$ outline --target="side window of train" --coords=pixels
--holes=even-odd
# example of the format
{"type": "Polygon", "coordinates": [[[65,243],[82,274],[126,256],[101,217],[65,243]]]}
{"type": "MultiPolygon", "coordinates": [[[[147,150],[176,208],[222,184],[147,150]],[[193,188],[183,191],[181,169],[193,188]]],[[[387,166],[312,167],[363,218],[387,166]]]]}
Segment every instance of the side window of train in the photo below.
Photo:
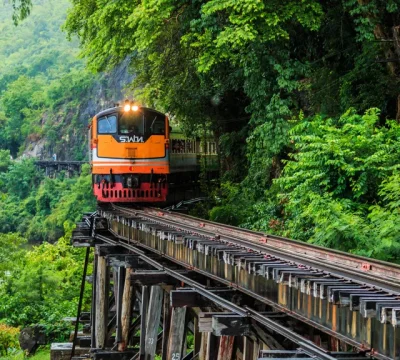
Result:
{"type": "Polygon", "coordinates": [[[175,153],[184,153],[185,151],[185,140],[175,139],[173,139],[172,142],[172,152],[175,153]]]}
{"type": "Polygon", "coordinates": [[[98,134],[109,134],[116,133],[117,129],[117,119],[115,115],[110,115],[112,116],[105,116],[101,118],[98,119],[98,134]]]}
{"type": "Polygon", "coordinates": [[[215,155],[216,153],[216,144],[217,143],[213,142],[208,143],[210,144],[210,149],[209,153],[215,155]]]}
{"type": "Polygon", "coordinates": [[[156,115],[152,114],[147,120],[147,122],[151,124],[147,125],[149,126],[151,136],[152,135],[164,135],[165,133],[165,117],[157,114],[156,115]]]}
{"type": "Polygon", "coordinates": [[[186,147],[185,152],[188,153],[193,153],[193,141],[191,140],[186,140],[186,147]]]}

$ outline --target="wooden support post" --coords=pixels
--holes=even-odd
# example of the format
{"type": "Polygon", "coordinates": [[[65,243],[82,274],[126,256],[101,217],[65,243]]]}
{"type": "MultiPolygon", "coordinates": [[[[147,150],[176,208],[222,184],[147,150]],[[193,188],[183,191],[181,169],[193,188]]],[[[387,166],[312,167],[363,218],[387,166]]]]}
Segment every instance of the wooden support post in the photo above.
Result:
{"type": "Polygon", "coordinates": [[[199,360],[207,360],[207,354],[208,342],[209,334],[210,333],[205,332],[201,333],[201,342],[199,354],[199,360]]]}
{"type": "Polygon", "coordinates": [[[247,359],[252,360],[254,356],[253,357],[254,349],[254,345],[252,340],[248,337],[244,337],[243,354],[243,359],[247,359]]]}
{"type": "Polygon", "coordinates": [[[199,332],[199,323],[198,318],[199,317],[195,316],[193,322],[194,334],[193,332],[194,338],[194,354],[196,354],[200,353],[201,349],[202,337],[202,333],[199,332]]]}
{"type": "Polygon", "coordinates": [[[217,359],[218,353],[218,337],[214,336],[211,332],[209,334],[208,332],[207,347],[206,360],[210,360],[217,359]]]}
{"type": "Polygon", "coordinates": [[[118,351],[123,351],[127,348],[129,339],[129,332],[131,320],[132,298],[133,292],[133,288],[131,285],[131,268],[126,269],[124,288],[123,296],[122,300],[121,321],[121,340],[118,346],[118,351]]]}
{"type": "Polygon", "coordinates": [[[163,330],[162,351],[162,360],[168,360],[168,343],[170,331],[171,312],[169,291],[170,292],[172,288],[172,286],[165,286],[164,289],[163,311],[163,330]]]}
{"type": "Polygon", "coordinates": [[[96,348],[101,348],[102,350],[105,346],[107,330],[107,321],[108,317],[107,304],[108,303],[107,294],[108,281],[107,276],[108,275],[107,268],[106,260],[103,256],[98,256],[97,259],[96,287],[95,319],[95,328],[96,348]]]}
{"type": "Polygon", "coordinates": [[[254,341],[253,344],[253,360],[257,360],[259,357],[260,345],[258,341],[254,341]]]}
{"type": "Polygon", "coordinates": [[[173,308],[172,313],[170,332],[168,348],[168,360],[181,360],[183,357],[183,348],[185,331],[185,327],[186,307],[182,307],[180,308],[173,308]]]}
{"type": "Polygon", "coordinates": [[[96,314],[96,310],[95,303],[96,305],[97,276],[96,277],[97,271],[97,266],[98,256],[96,253],[94,257],[93,271],[92,280],[93,278],[92,291],[92,295],[91,316],[91,348],[95,348],[96,347],[95,328],[96,327],[95,322],[96,314]]]}
{"type": "Polygon", "coordinates": [[[122,308],[123,296],[125,281],[125,268],[119,266],[115,272],[114,270],[114,289],[116,308],[116,344],[120,344],[122,336],[122,308]]]}
{"type": "Polygon", "coordinates": [[[145,352],[145,356],[146,360],[154,360],[157,344],[158,329],[159,327],[161,314],[163,295],[163,291],[161,286],[152,286],[151,289],[150,296],[149,309],[147,317],[146,336],[145,352]]]}
{"type": "Polygon", "coordinates": [[[139,359],[143,360],[145,359],[145,355],[146,333],[146,322],[147,318],[148,300],[148,287],[146,286],[142,286],[142,290],[141,311],[141,317],[140,338],[140,349],[139,353],[140,355],[139,359]]]}
{"type": "Polygon", "coordinates": [[[232,358],[234,341],[235,337],[233,336],[221,336],[220,339],[218,352],[218,356],[217,360],[231,360],[232,358]]]}
{"type": "Polygon", "coordinates": [[[114,290],[116,309],[116,335],[115,342],[118,346],[120,352],[120,345],[122,342],[122,314],[123,302],[125,283],[125,274],[126,270],[122,267],[118,267],[113,273],[114,279],[114,290]]]}

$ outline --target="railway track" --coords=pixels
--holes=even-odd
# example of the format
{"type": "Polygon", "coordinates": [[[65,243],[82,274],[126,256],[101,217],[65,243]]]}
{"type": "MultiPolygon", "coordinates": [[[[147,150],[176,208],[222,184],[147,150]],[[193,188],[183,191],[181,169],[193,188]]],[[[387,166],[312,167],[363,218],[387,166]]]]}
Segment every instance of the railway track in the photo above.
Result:
{"type": "Polygon", "coordinates": [[[139,215],[146,219],[178,228],[190,232],[205,236],[227,243],[236,244],[252,250],[279,257],[283,260],[296,263],[296,264],[320,269],[326,273],[380,289],[400,296],[400,265],[363,257],[294,240],[239,228],[199,219],[191,216],[173,213],[154,208],[146,208],[138,210],[112,205],[115,210],[131,214],[139,215]]]}
{"type": "Polygon", "coordinates": [[[293,341],[309,356],[330,360],[336,357],[330,352],[282,324],[243,304],[237,304],[217,295],[191,278],[163,265],[147,254],[153,253],[190,271],[195,272],[270,306],[275,310],[322,332],[337,340],[334,349],[353,348],[355,357],[368,355],[378,359],[400,359],[400,351],[397,345],[400,339],[400,266],[353,255],[283,238],[201,220],[193,217],[152,208],[136,209],[112,204],[111,207],[99,209],[99,214],[109,222],[111,236],[98,232],[95,238],[104,243],[121,246],[136,254],[153,267],[184,283],[226,311],[252,319],[293,341]]]}

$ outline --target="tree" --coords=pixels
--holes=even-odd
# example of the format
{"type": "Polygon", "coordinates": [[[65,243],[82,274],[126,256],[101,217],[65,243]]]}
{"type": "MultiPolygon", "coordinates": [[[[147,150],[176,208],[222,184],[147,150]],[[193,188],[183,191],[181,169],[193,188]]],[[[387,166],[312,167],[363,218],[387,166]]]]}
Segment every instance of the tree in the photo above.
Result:
{"type": "Polygon", "coordinates": [[[15,25],[17,25],[22,21],[28,17],[31,11],[32,5],[32,1],[30,0],[12,0],[12,4],[14,12],[13,15],[13,20],[15,25]]]}

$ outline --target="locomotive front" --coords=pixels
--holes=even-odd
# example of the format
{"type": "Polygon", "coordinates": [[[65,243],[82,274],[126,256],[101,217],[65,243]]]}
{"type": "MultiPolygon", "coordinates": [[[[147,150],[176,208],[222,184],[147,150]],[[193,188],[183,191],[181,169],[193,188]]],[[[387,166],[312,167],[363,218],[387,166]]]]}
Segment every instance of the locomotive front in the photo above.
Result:
{"type": "Polygon", "coordinates": [[[117,106],[101,112],[94,117],[90,126],[90,143],[89,156],[92,167],[93,185],[94,194],[99,202],[165,202],[168,194],[167,176],[169,172],[169,124],[166,115],[154,110],[126,102],[124,107],[117,106]]]}

